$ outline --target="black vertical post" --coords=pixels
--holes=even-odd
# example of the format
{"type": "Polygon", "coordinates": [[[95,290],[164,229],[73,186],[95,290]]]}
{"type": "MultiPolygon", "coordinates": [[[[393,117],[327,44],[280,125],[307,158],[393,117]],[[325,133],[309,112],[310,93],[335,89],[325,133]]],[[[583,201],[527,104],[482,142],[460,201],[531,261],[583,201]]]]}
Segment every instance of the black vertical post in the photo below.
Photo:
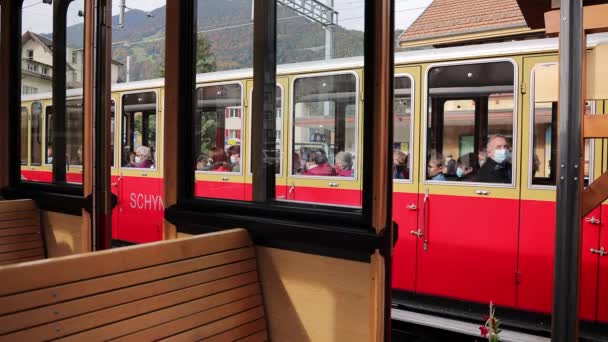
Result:
{"type": "Polygon", "coordinates": [[[254,82],[252,110],[252,131],[251,148],[253,179],[253,200],[257,202],[265,202],[275,197],[276,132],[276,17],[277,8],[276,0],[255,0],[254,17],[254,82]]]}
{"type": "Polygon", "coordinates": [[[54,183],[65,183],[66,181],[66,111],[66,25],[67,7],[70,1],[68,0],[57,0],[53,2],[53,41],[53,95],[54,117],[53,128],[55,140],[53,163],[53,179],[54,183]]]}
{"type": "Polygon", "coordinates": [[[578,341],[578,307],[582,230],[581,232],[580,199],[582,188],[582,148],[581,123],[584,105],[583,96],[583,84],[584,48],[582,0],[561,0],[560,49],[559,135],[559,155],[558,166],[556,230],[552,335],[552,342],[578,341]]]}
{"type": "Polygon", "coordinates": [[[96,0],[94,4],[94,16],[87,15],[86,20],[94,20],[94,71],[93,75],[94,87],[93,103],[94,108],[93,155],[93,216],[92,220],[95,237],[95,250],[111,249],[111,217],[112,213],[110,183],[110,167],[111,159],[109,146],[110,140],[111,111],[110,88],[110,52],[107,45],[111,40],[111,23],[108,23],[108,12],[111,8],[111,0],[96,0]]]}
{"type": "Polygon", "coordinates": [[[11,39],[3,39],[7,36],[3,34],[2,45],[3,51],[9,50],[10,55],[8,73],[3,76],[8,85],[7,87],[9,106],[9,141],[8,152],[11,157],[9,157],[9,183],[11,187],[17,186],[21,179],[21,117],[20,113],[21,103],[21,54],[22,46],[21,41],[22,19],[22,1],[15,1],[3,4],[1,16],[2,30],[8,29],[11,39]]]}

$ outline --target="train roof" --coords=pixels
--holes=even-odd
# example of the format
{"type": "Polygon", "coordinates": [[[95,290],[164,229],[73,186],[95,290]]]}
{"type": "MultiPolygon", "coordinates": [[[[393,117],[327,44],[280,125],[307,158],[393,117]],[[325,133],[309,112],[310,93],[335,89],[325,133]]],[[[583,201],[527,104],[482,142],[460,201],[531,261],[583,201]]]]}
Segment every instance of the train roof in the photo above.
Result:
{"type": "MultiPolygon", "coordinates": [[[[433,48],[395,53],[394,65],[400,65],[427,62],[432,62],[468,58],[480,58],[492,56],[506,56],[558,50],[558,38],[536,39],[462,46],[442,48],[433,48]]],[[[365,60],[361,57],[354,57],[277,65],[277,76],[318,72],[325,72],[335,70],[362,68],[365,60]]],[[[232,70],[198,74],[196,80],[197,84],[249,79],[253,77],[253,68],[232,70]]],[[[150,80],[113,84],[111,92],[123,92],[141,89],[158,88],[164,86],[164,78],[150,80]]],[[[608,33],[590,34],[587,39],[587,47],[594,47],[598,45],[608,44],[608,33]]],[[[26,95],[22,97],[22,101],[30,101],[50,98],[51,93],[41,93],[32,95],[26,95]]],[[[67,98],[81,96],[83,90],[77,89],[67,91],[67,98]]]]}

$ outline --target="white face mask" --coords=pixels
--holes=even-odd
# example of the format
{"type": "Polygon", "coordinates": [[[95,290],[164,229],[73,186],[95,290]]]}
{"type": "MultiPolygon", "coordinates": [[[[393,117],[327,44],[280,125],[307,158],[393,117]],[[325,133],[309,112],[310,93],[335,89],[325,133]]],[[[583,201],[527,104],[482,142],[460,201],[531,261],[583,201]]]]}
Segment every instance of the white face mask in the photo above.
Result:
{"type": "Polygon", "coordinates": [[[507,158],[507,150],[505,149],[498,149],[494,151],[494,161],[495,161],[500,164],[504,162],[507,158]]]}
{"type": "Polygon", "coordinates": [[[49,164],[53,162],[53,157],[47,157],[47,163],[49,164]]]}
{"type": "Polygon", "coordinates": [[[459,179],[460,178],[464,175],[464,169],[460,167],[458,169],[457,167],[456,174],[459,179]]]}
{"type": "Polygon", "coordinates": [[[135,158],[135,162],[138,163],[142,162],[141,161],[141,157],[140,156],[136,156],[135,158]]]}
{"type": "Polygon", "coordinates": [[[238,161],[237,157],[233,155],[233,156],[230,157],[230,161],[232,164],[236,164],[238,161]]]}

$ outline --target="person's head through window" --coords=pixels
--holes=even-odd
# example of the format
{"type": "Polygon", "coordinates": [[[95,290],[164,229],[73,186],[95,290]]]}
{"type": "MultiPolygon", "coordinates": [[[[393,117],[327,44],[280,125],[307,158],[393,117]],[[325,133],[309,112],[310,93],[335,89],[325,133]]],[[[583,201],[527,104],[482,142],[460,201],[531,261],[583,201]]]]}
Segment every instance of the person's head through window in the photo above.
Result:
{"type": "Polygon", "coordinates": [[[409,178],[408,175],[408,170],[407,155],[402,151],[398,149],[393,149],[393,178],[398,179],[405,179],[409,178]]]}
{"type": "Polygon", "coordinates": [[[457,163],[456,175],[458,179],[464,179],[474,173],[478,168],[478,160],[474,153],[468,153],[463,155],[458,158],[457,163]]]}
{"type": "Polygon", "coordinates": [[[136,153],[134,151],[130,151],[132,152],[129,152],[128,162],[126,166],[129,167],[135,167],[136,165],[136,153]]]}
{"type": "Polygon", "coordinates": [[[323,150],[317,150],[309,153],[309,161],[305,175],[322,176],[331,176],[334,172],[332,167],[329,165],[328,160],[323,150]]]}
{"type": "Polygon", "coordinates": [[[149,147],[145,146],[141,146],[136,149],[135,154],[136,152],[135,161],[135,167],[138,168],[151,168],[153,165],[152,159],[151,150],[149,147]]]}
{"type": "Polygon", "coordinates": [[[219,147],[215,146],[209,150],[209,157],[212,163],[211,168],[210,166],[210,171],[223,172],[231,172],[232,169],[228,161],[227,155],[223,149],[219,147]]]}
{"type": "Polygon", "coordinates": [[[433,154],[429,159],[427,165],[427,175],[428,179],[435,180],[445,180],[445,176],[443,174],[443,157],[439,154],[433,154]]]}
{"type": "Polygon", "coordinates": [[[83,163],[83,147],[81,146],[79,146],[77,150],[77,158],[78,158],[76,162],[77,164],[82,165],[83,163]]]}
{"type": "Polygon", "coordinates": [[[47,163],[50,164],[53,162],[53,147],[54,146],[50,145],[48,146],[47,147],[47,163]]]}
{"type": "Polygon", "coordinates": [[[232,171],[235,172],[240,172],[240,145],[233,145],[235,146],[231,146],[228,150],[228,154],[231,166],[232,166],[232,171]]]}
{"type": "Polygon", "coordinates": [[[206,155],[202,154],[198,156],[196,160],[196,169],[201,171],[205,171],[208,170],[211,165],[209,158],[206,155]]]}
{"type": "Polygon", "coordinates": [[[302,160],[299,153],[298,152],[294,152],[293,154],[292,161],[292,174],[298,175],[296,174],[301,174],[303,170],[302,164],[302,160]]]}
{"type": "Polygon", "coordinates": [[[487,151],[489,158],[498,164],[502,164],[510,160],[510,152],[508,143],[505,137],[501,135],[494,135],[489,138],[487,146],[487,151]]]}
{"type": "Polygon", "coordinates": [[[340,151],[335,157],[335,170],[336,176],[345,177],[353,177],[353,157],[351,153],[346,151],[340,151]]]}

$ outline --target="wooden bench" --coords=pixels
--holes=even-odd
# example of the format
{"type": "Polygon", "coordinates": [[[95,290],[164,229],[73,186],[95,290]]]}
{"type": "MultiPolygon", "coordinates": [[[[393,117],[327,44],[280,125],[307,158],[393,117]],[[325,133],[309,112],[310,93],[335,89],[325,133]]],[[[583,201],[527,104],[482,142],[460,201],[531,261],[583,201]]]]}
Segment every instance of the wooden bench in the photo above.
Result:
{"type": "Polygon", "coordinates": [[[40,217],[40,212],[33,200],[2,200],[0,203],[0,265],[5,265],[35,260],[44,259],[45,255],[44,245],[41,232],[40,217]]]}
{"type": "Polygon", "coordinates": [[[234,230],[92,253],[83,254],[0,267],[0,341],[34,341],[56,339],[64,341],[97,341],[115,339],[123,341],[143,341],[164,339],[174,341],[267,341],[265,314],[257,270],[255,251],[245,229],[234,230]]]}

